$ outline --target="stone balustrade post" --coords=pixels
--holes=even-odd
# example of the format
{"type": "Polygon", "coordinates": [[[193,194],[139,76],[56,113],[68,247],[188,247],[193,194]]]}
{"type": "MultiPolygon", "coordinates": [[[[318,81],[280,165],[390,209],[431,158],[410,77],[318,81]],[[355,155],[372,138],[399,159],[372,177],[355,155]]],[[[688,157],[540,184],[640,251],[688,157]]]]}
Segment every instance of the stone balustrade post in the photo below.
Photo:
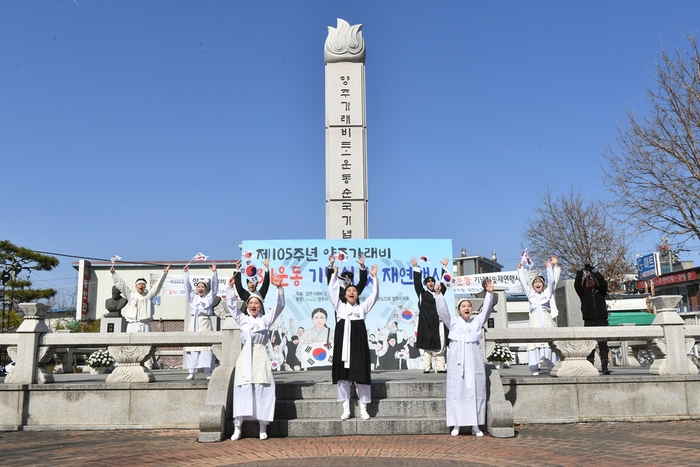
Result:
{"type": "Polygon", "coordinates": [[[24,320],[17,330],[19,337],[17,348],[8,348],[8,353],[16,364],[4,380],[6,384],[46,384],[54,382],[54,378],[45,365],[53,357],[53,349],[49,347],[43,347],[39,346],[41,335],[50,332],[44,321],[45,314],[50,307],[41,303],[21,303],[19,305],[24,314],[24,320]]]}
{"type": "Polygon", "coordinates": [[[552,348],[561,359],[550,372],[551,377],[600,377],[598,370],[587,360],[588,355],[596,348],[597,341],[593,340],[578,340],[574,341],[566,340],[560,340],[549,343],[552,348]]]}
{"type": "Polygon", "coordinates": [[[664,333],[664,337],[653,340],[651,346],[655,356],[655,360],[648,370],[651,375],[697,375],[699,370],[688,355],[693,347],[695,340],[691,338],[686,338],[684,332],[685,322],[676,311],[676,307],[683,297],[679,295],[663,295],[650,298],[657,310],[657,314],[652,324],[662,326],[664,333]]]}
{"type": "Polygon", "coordinates": [[[198,436],[198,442],[217,442],[223,440],[232,430],[232,420],[233,416],[232,405],[233,377],[235,364],[241,351],[240,328],[233,318],[229,318],[221,322],[222,344],[213,345],[212,349],[220,364],[214,371],[209,382],[205,403],[200,412],[200,432],[198,436]]]}
{"type": "Polygon", "coordinates": [[[116,363],[114,371],[107,377],[106,383],[133,383],[137,382],[146,383],[154,382],[156,379],[153,373],[143,364],[152,356],[155,351],[155,346],[109,346],[108,351],[114,358],[116,363]]]}

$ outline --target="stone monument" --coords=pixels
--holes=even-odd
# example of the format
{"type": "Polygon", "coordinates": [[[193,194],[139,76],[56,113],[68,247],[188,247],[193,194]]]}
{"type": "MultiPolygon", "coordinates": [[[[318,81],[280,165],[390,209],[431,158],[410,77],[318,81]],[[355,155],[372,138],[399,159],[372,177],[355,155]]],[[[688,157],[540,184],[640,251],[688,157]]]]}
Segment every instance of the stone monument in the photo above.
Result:
{"type": "Polygon", "coordinates": [[[337,28],[329,27],[324,49],[325,68],[326,138],[326,239],[364,239],[368,238],[367,213],[368,196],[367,183],[366,129],[365,116],[365,46],[361,31],[362,25],[350,26],[346,21],[337,18],[337,28]]]}

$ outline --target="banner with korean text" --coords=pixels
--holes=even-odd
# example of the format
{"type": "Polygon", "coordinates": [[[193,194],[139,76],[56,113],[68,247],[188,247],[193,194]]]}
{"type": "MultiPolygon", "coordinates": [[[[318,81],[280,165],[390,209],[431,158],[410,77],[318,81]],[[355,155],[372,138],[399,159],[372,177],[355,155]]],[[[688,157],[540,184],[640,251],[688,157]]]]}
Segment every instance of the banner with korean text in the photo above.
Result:
{"type": "MultiPolygon", "coordinates": [[[[253,263],[261,270],[263,259],[269,258],[271,271],[282,278],[286,303],[283,315],[277,320],[275,329],[290,342],[293,335],[299,339],[299,350],[297,354],[304,368],[316,364],[329,365],[335,325],[335,314],[328,296],[326,273],[330,255],[334,255],[339,272],[353,271],[355,284],[359,279],[358,257],[364,256],[368,274],[368,283],[361,296],[360,301],[367,299],[374,285],[368,272],[374,264],[378,264],[379,300],[366,318],[366,326],[370,339],[384,340],[395,334],[397,342],[404,342],[415,335],[418,312],[418,300],[413,284],[413,268],[410,259],[416,257],[423,277],[442,277],[442,258],[449,258],[448,271],[452,275],[452,240],[436,239],[413,240],[397,239],[371,240],[367,239],[345,240],[321,240],[258,240],[242,241],[243,255],[249,254],[253,263]]],[[[268,309],[274,305],[275,289],[272,285],[264,303],[268,309]]],[[[453,303],[453,292],[449,288],[446,293],[447,303],[453,303]]]]}

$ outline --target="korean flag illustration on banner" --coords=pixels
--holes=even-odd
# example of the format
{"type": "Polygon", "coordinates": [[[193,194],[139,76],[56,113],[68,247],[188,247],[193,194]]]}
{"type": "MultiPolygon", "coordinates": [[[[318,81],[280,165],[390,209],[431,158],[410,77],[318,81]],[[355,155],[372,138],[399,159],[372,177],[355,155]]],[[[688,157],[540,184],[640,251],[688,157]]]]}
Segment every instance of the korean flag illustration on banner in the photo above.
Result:
{"type": "Polygon", "coordinates": [[[331,343],[315,342],[317,343],[311,343],[302,349],[302,368],[310,368],[327,367],[332,365],[332,352],[333,344],[331,343]]]}
{"type": "Polygon", "coordinates": [[[394,308],[391,315],[393,320],[398,322],[399,326],[406,325],[415,326],[418,312],[410,309],[400,302],[394,308]]]}
{"type": "Polygon", "coordinates": [[[244,260],[248,261],[252,261],[254,253],[250,251],[245,251],[244,254],[244,260]]]}
{"type": "Polygon", "coordinates": [[[427,263],[430,263],[430,259],[426,256],[422,256],[421,255],[420,260],[427,263]]]}
{"type": "Polygon", "coordinates": [[[340,251],[336,254],[336,258],[338,262],[343,263],[347,261],[348,259],[348,255],[344,251],[340,251]]]}

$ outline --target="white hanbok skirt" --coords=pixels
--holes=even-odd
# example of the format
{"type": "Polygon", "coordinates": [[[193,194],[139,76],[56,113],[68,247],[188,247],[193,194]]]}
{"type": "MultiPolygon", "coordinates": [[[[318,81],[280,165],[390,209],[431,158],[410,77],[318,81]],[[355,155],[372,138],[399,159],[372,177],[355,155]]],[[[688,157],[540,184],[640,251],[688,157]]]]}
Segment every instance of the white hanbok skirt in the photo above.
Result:
{"type": "Polygon", "coordinates": [[[486,408],[486,371],[483,353],[478,343],[451,341],[447,354],[446,403],[446,416],[447,426],[473,426],[485,424],[486,408]]]}

